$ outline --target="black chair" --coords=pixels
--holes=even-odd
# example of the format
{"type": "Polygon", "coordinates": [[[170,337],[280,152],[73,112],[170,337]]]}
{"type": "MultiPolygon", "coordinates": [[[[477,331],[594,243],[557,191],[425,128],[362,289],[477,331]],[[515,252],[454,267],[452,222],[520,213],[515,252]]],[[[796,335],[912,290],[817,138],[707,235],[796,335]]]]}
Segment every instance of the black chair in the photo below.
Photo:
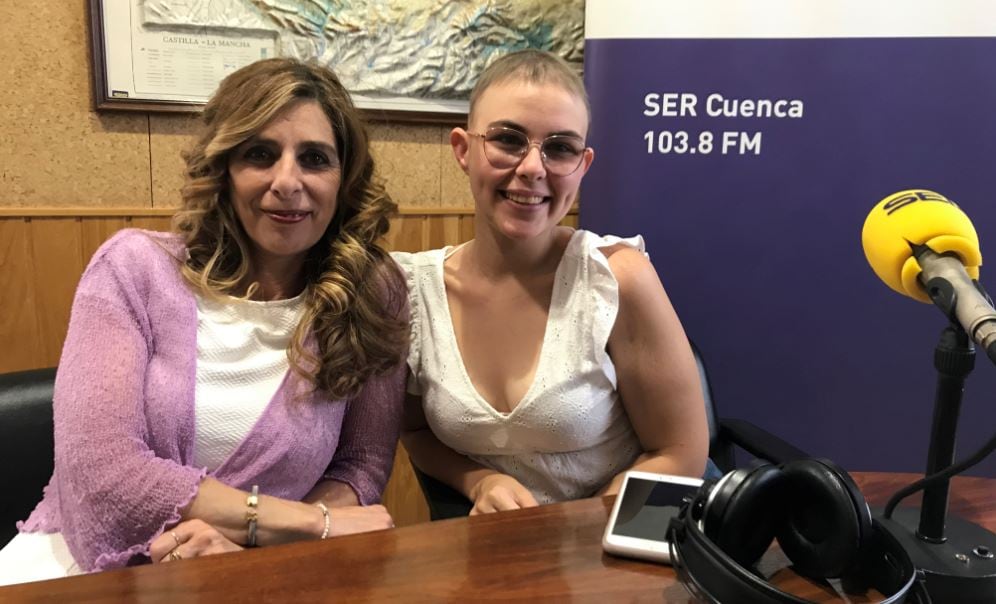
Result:
{"type": "Polygon", "coordinates": [[[701,352],[694,342],[689,341],[697,364],[704,398],[709,429],[709,457],[724,474],[738,467],[735,452],[737,447],[751,455],[753,459],[758,459],[773,463],[782,463],[811,456],[782,439],[746,420],[718,418],[710,380],[701,352]]]}
{"type": "MultiPolygon", "coordinates": [[[[690,342],[699,373],[704,396],[710,437],[709,457],[724,474],[738,467],[735,452],[737,446],[750,454],[753,458],[778,463],[809,457],[806,453],[748,421],[733,419],[718,419],[710,381],[707,370],[700,351],[694,342],[690,342]]],[[[458,491],[422,472],[413,463],[412,466],[428,506],[431,520],[440,520],[468,515],[473,504],[458,491]]]]}
{"type": "Polygon", "coordinates": [[[56,370],[52,368],[0,374],[0,543],[4,547],[16,534],[16,522],[26,518],[42,498],[43,489],[52,475],[54,461],[52,397],[56,370]]]}
{"type": "Polygon", "coordinates": [[[421,488],[430,513],[430,520],[435,521],[468,516],[473,506],[472,502],[460,492],[428,475],[423,472],[412,463],[412,468],[421,488]]]}

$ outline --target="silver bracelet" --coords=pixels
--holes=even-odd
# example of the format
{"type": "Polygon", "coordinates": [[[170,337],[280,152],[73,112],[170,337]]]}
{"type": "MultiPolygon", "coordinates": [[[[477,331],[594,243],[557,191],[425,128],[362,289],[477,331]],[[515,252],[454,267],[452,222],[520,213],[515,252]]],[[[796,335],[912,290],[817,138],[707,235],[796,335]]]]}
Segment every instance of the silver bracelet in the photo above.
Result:
{"type": "Polygon", "coordinates": [[[248,532],[247,543],[247,547],[256,547],[258,515],[258,495],[259,489],[258,485],[253,485],[251,493],[247,498],[246,504],[248,508],[246,512],[246,516],[248,532]]]}
{"type": "Polygon", "coordinates": [[[322,511],[324,519],[324,528],[322,533],[320,539],[324,540],[329,536],[331,524],[330,518],[330,514],[329,510],[325,504],[321,502],[317,502],[315,505],[322,511]]]}

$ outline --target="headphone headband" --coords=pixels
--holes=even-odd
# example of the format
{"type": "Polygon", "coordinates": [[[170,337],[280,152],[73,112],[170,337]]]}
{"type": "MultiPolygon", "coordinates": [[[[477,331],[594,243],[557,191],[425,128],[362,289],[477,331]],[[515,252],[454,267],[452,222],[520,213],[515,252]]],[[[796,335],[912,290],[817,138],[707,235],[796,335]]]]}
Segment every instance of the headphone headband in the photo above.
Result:
{"type": "MultiPolygon", "coordinates": [[[[779,589],[737,562],[706,535],[698,517],[703,509],[715,494],[717,482],[703,487],[670,523],[668,533],[672,564],[680,580],[693,595],[709,602],[736,602],[740,604],[796,604],[810,602],[779,589]]],[[[887,595],[881,604],[905,602],[929,604],[931,600],[921,581],[917,581],[917,573],[912,561],[903,547],[877,520],[872,520],[868,542],[855,566],[861,569],[861,575],[840,577],[846,586],[851,582],[870,586],[887,595]]]]}

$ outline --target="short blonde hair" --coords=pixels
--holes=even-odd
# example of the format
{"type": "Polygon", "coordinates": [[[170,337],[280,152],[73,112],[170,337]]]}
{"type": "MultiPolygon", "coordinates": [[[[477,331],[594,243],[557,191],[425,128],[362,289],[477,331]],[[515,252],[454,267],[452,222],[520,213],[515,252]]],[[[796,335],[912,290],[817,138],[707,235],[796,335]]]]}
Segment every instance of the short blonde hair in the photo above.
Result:
{"type": "Polygon", "coordinates": [[[203,112],[203,132],[185,157],[187,178],[181,192],[183,204],[173,223],[186,242],[188,257],[180,270],[188,282],[207,295],[232,295],[245,290],[250,272],[250,242],[229,199],[228,159],[235,148],[262,130],[273,119],[297,101],[310,100],[317,102],[331,123],[342,172],[336,212],[325,235],[309,250],[305,262],[305,303],[307,308],[288,351],[294,368],[335,399],[355,395],[368,378],[398,364],[406,350],[408,335],[404,279],[380,243],[397,208],[375,176],[365,127],[345,87],[329,68],[292,59],[276,58],[252,63],[225,78],[203,112]],[[314,335],[318,355],[311,354],[304,342],[314,335]]]}
{"type": "Polygon", "coordinates": [[[591,119],[591,112],[589,100],[583,81],[574,68],[562,58],[550,52],[536,49],[526,49],[507,54],[494,61],[483,70],[471,92],[469,103],[468,123],[472,116],[477,102],[482,94],[490,87],[513,79],[536,84],[552,83],[560,86],[583,101],[585,106],[589,123],[591,119]]]}

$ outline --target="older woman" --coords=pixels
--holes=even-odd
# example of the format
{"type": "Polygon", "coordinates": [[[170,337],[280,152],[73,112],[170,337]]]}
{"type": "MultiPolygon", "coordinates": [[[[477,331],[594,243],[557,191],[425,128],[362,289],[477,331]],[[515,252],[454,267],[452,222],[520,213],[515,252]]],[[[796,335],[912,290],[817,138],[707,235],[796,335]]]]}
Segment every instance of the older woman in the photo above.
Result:
{"type": "Polygon", "coordinates": [[[113,568],[141,561],[169,561],[256,546],[386,528],[393,522],[378,502],[391,469],[403,401],[407,318],[404,284],[395,265],[378,243],[396,206],[376,181],[364,129],[346,90],[328,68],[276,58],[251,64],[226,78],[204,111],[204,132],[186,157],[187,173],[175,235],[126,229],[98,249],[79,284],[55,388],[55,471],[43,499],[0,556],[0,582],[15,582],[113,568]]]}

